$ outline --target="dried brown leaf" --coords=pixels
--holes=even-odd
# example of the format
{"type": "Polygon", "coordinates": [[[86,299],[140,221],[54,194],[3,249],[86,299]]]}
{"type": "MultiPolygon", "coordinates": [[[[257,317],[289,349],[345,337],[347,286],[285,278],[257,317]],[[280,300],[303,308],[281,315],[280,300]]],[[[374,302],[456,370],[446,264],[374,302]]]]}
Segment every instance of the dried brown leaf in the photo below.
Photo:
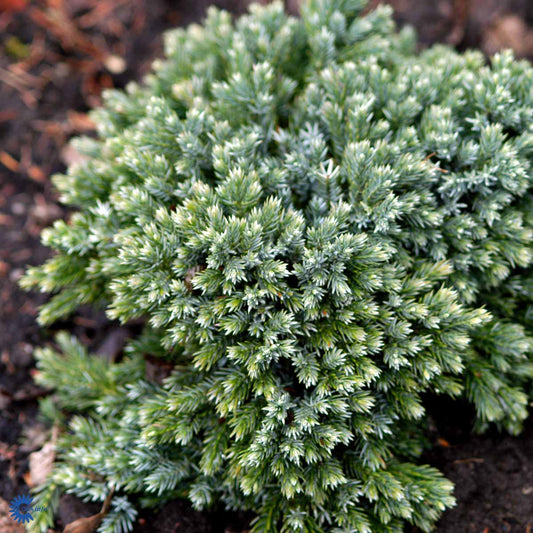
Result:
{"type": "Polygon", "coordinates": [[[65,527],[63,533],[93,533],[98,527],[109,511],[111,501],[113,494],[113,489],[107,496],[103,504],[102,509],[99,513],[88,517],[81,518],[72,522],[65,527]]]}
{"type": "Polygon", "coordinates": [[[491,55],[505,48],[512,48],[518,56],[524,56],[533,54],[533,29],[529,27],[523,19],[516,15],[504,15],[506,16],[497,17],[484,33],[482,43],[482,48],[486,54],[491,55]]]}
{"type": "Polygon", "coordinates": [[[0,12],[14,12],[23,10],[26,7],[28,0],[0,0],[0,12]]]}
{"type": "Polygon", "coordinates": [[[88,160],[88,157],[82,154],[77,150],[70,144],[66,144],[61,150],[60,155],[61,160],[66,166],[70,166],[74,164],[79,164],[84,162],[88,160]]]}
{"type": "Polygon", "coordinates": [[[38,451],[30,454],[29,459],[29,475],[27,480],[29,485],[32,487],[38,486],[43,484],[52,470],[55,459],[55,455],[56,447],[54,442],[48,442],[38,451]]]}

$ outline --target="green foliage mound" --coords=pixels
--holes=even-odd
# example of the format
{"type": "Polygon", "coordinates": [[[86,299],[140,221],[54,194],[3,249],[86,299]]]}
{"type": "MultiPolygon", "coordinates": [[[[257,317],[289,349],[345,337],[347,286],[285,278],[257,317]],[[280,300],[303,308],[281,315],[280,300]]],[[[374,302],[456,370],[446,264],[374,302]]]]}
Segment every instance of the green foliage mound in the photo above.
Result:
{"type": "Polygon", "coordinates": [[[30,269],[23,284],[55,294],[39,314],[43,325],[75,311],[82,303],[104,305],[110,318],[144,323],[142,332],[128,343],[122,360],[113,364],[91,355],[66,335],[59,336],[60,353],[47,348],[38,352],[39,382],[56,390],[55,399],[43,403],[45,413],[69,413],[56,467],[39,496],[51,512],[36,514],[32,527],[45,532],[60,492],[100,501],[115,486],[112,508],[98,531],[127,532],[139,506],[156,506],[180,495],[189,498],[197,509],[217,504],[256,511],[254,533],[400,532],[407,521],[427,532],[445,508],[453,505],[452,484],[435,469],[415,463],[425,444],[425,393],[464,397],[476,406],[478,430],[494,423],[516,433],[527,416],[527,392],[533,372],[531,356],[533,224],[533,68],[505,53],[487,63],[480,53],[459,54],[442,46],[415,55],[413,34],[396,31],[386,7],[362,17],[363,0],[311,0],[303,6],[301,19],[286,16],[280,4],[253,8],[234,24],[227,13],[211,10],[204,25],[166,34],[166,56],[142,84],[106,93],[105,107],[93,113],[100,137],[75,141],[78,149],[90,157],[54,180],[64,203],[79,208],[68,222],[60,221],[44,233],[44,242],[58,253],[43,266],[30,269]],[[162,380],[153,369],[155,359],[168,371],[162,380]]]}

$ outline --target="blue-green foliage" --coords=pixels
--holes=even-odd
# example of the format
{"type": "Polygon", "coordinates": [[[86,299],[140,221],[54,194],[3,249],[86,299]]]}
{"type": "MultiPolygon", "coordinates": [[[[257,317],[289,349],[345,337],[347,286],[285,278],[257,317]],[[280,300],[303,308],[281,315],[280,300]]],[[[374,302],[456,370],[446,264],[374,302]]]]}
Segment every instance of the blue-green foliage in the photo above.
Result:
{"type": "MultiPolygon", "coordinates": [[[[145,321],[144,332],[127,346],[123,360],[113,365],[91,356],[65,334],[58,339],[63,355],[47,348],[37,354],[40,383],[55,388],[60,409],[76,413],[59,444],[60,459],[40,499],[51,507],[62,490],[101,502],[112,485],[117,492],[100,532],[128,531],[137,505],[150,506],[184,495],[199,509],[221,501],[231,508],[255,510],[254,533],[398,532],[407,520],[427,532],[445,508],[453,504],[452,486],[436,469],[415,464],[424,444],[424,392],[467,397],[475,405],[480,430],[492,421],[516,433],[527,415],[526,387],[531,377],[532,257],[533,68],[505,53],[487,61],[477,52],[460,55],[442,46],[415,56],[410,32],[395,33],[389,10],[383,7],[361,18],[362,0],[309,0],[303,7],[301,20],[286,16],[280,4],[254,8],[234,24],[227,13],[211,9],[205,24],[166,34],[166,56],[142,84],[107,93],[105,107],[94,112],[100,138],[76,140],[76,146],[90,158],[54,179],[65,203],[80,208],[67,223],[60,221],[44,233],[44,242],[59,252],[43,266],[30,269],[23,283],[55,294],[39,314],[43,325],[74,311],[83,303],[104,304],[111,319],[145,321]],[[173,367],[163,381],[150,378],[145,357],[159,357],[173,367]]],[[[44,532],[53,516],[42,513],[32,526],[44,532]]]]}

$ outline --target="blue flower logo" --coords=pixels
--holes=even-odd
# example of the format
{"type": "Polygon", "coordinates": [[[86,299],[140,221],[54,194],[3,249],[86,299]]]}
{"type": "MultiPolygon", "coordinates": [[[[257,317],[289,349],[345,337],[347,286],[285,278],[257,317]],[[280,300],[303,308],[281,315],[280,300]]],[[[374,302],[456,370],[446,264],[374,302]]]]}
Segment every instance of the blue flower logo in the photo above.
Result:
{"type": "Polygon", "coordinates": [[[16,497],[10,502],[10,512],[11,516],[16,522],[21,523],[25,523],[33,520],[33,516],[29,513],[32,509],[33,497],[28,494],[24,494],[16,497]]]}

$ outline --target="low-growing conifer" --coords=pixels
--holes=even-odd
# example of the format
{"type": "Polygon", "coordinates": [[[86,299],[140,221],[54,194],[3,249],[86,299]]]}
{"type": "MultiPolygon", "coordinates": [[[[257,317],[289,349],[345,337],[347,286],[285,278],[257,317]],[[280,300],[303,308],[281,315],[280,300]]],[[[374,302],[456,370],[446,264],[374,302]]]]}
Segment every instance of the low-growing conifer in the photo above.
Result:
{"type": "Polygon", "coordinates": [[[527,389],[531,382],[532,258],[533,68],[506,52],[487,60],[478,52],[458,53],[441,45],[416,54],[412,31],[396,32],[387,7],[363,15],[364,0],[309,0],[302,6],[300,19],[286,15],[280,3],[253,7],[235,23],[227,13],[211,8],[204,24],[166,33],[166,54],[142,84],[131,83],[125,91],[107,91],[104,107],[93,112],[99,137],[73,141],[87,159],[54,179],[62,201],[76,212],[43,233],[44,242],[57,253],[42,266],[30,268],[22,283],[54,294],[40,312],[40,323],[48,324],[75,311],[82,304],[104,306],[110,319],[144,324],[143,331],[129,341],[120,360],[112,363],[91,355],[66,333],[56,338],[60,349],[44,348],[37,353],[38,382],[56,392],[42,403],[42,411],[66,427],[58,443],[58,464],[39,494],[39,504],[48,508],[29,525],[46,532],[61,492],[100,502],[114,488],[111,509],[98,530],[105,533],[128,532],[140,507],[153,507],[183,496],[199,509],[217,505],[256,512],[253,533],[393,533],[409,522],[426,532],[453,501],[452,484],[437,470],[416,461],[427,441],[425,400],[428,393],[467,398],[475,407],[479,431],[492,423],[515,434],[527,416],[527,389]]]}

